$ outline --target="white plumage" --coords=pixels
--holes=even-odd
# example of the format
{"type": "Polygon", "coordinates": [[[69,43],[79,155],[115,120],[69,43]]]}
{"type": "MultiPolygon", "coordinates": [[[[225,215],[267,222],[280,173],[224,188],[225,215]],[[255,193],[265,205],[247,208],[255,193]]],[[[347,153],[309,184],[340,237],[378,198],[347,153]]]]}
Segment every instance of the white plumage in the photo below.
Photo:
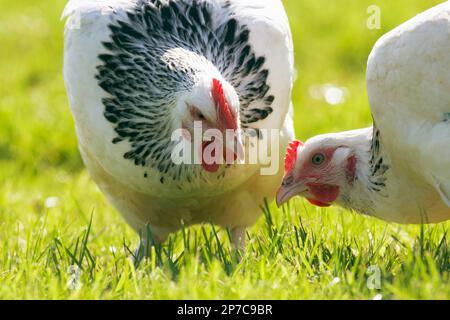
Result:
{"type": "Polygon", "coordinates": [[[286,179],[277,199],[281,204],[295,194],[300,194],[321,205],[328,205],[335,202],[347,208],[390,221],[405,223],[433,223],[450,219],[450,2],[445,2],[417,16],[383,36],[376,44],[369,58],[367,72],[367,87],[375,127],[346,133],[330,134],[315,137],[297,149],[295,166],[285,179],[294,177],[295,184],[286,179]],[[325,154],[325,160],[317,166],[310,162],[312,157],[321,154],[325,154]],[[348,152],[347,158],[336,161],[336,150],[348,152]]]}
{"type": "Polygon", "coordinates": [[[272,176],[260,176],[261,165],[237,165],[209,168],[209,173],[198,165],[176,167],[167,160],[170,132],[184,125],[190,130],[194,118],[204,119],[205,123],[227,121],[219,119],[216,100],[211,98],[211,92],[221,92],[223,86],[224,99],[221,103],[231,115],[229,119],[237,119],[237,127],[245,129],[281,129],[281,149],[293,137],[292,117],[289,112],[293,70],[293,52],[290,28],[280,0],[251,1],[247,0],[136,0],[92,1],[70,0],[63,15],[68,18],[65,34],[64,77],[75,123],[81,154],[88,170],[96,183],[132,227],[146,237],[145,231],[148,224],[154,237],[161,241],[184,225],[208,222],[231,228],[236,243],[242,241],[245,228],[255,223],[260,214],[264,198],[272,199],[282,178],[282,173],[272,176]],[[211,87],[214,78],[221,85],[211,87]]]}
{"type": "MultiPolygon", "coordinates": [[[[446,2],[421,14],[385,35],[376,44],[369,58],[367,73],[367,86],[371,108],[375,123],[380,132],[384,152],[389,155],[389,159],[396,175],[391,177],[399,183],[391,191],[403,205],[398,212],[404,216],[417,216],[417,211],[413,207],[423,209],[425,221],[441,221],[450,218],[450,124],[448,117],[450,110],[450,2],[446,2]],[[410,206],[411,213],[407,214],[410,206]]],[[[412,218],[416,223],[418,218],[412,218]]]]}

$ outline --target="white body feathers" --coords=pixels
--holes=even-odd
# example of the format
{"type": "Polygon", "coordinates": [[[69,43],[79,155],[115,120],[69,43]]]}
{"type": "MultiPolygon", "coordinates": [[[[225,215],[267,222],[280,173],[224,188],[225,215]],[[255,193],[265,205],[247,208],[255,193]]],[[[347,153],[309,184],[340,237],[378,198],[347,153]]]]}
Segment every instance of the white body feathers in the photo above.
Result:
{"type": "Polygon", "coordinates": [[[383,219],[405,223],[416,223],[439,222],[450,218],[450,122],[447,117],[450,113],[450,2],[446,2],[419,15],[383,36],[376,44],[369,58],[367,73],[367,87],[375,126],[379,129],[382,153],[386,156],[391,168],[387,173],[386,193],[390,196],[379,199],[376,210],[383,219]]]}

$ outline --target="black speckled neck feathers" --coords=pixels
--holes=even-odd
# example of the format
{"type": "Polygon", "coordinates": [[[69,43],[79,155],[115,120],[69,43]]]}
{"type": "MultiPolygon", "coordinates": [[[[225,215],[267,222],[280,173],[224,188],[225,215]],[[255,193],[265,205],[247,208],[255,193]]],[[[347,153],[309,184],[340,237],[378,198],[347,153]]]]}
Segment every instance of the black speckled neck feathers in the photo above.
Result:
{"type": "Polygon", "coordinates": [[[266,118],[273,112],[271,106],[275,98],[269,94],[270,87],[266,84],[269,71],[263,68],[266,58],[256,56],[249,42],[249,31],[245,25],[241,25],[233,18],[229,8],[224,1],[223,14],[229,17],[219,24],[214,21],[213,7],[205,1],[189,1],[185,0],[173,1],[144,0],[140,2],[132,11],[127,12],[128,20],[119,21],[109,26],[111,33],[110,40],[102,44],[108,52],[99,56],[101,64],[98,68],[97,80],[99,84],[110,96],[102,100],[105,107],[104,116],[113,125],[117,136],[111,143],[129,142],[132,148],[122,156],[140,166],[149,166],[158,170],[162,174],[161,182],[166,175],[174,179],[193,179],[199,173],[188,166],[175,166],[171,160],[170,139],[173,127],[170,123],[170,114],[176,104],[177,93],[189,90],[195,84],[196,76],[208,63],[212,64],[235,89],[241,104],[240,116],[242,129],[251,128],[253,124],[266,118]],[[185,59],[180,55],[173,59],[167,59],[167,52],[176,49],[193,54],[206,64],[192,62],[188,54],[185,59]],[[260,107],[249,109],[251,101],[260,101],[260,107]]]}
{"type": "Polygon", "coordinates": [[[383,156],[381,151],[380,136],[380,132],[374,123],[373,130],[372,143],[370,151],[371,157],[369,162],[370,170],[369,180],[369,184],[368,188],[373,191],[377,192],[381,192],[384,187],[386,187],[386,173],[390,168],[383,156]]]}

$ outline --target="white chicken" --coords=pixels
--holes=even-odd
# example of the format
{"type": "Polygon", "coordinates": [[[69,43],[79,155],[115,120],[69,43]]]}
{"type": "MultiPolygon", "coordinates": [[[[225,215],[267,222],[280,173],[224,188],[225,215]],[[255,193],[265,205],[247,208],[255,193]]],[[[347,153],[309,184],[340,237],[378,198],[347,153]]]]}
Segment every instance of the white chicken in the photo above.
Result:
{"type": "MultiPolygon", "coordinates": [[[[208,162],[202,158],[200,164],[174,163],[172,153],[176,145],[171,136],[177,129],[185,129],[193,138],[197,122],[207,129],[234,130],[240,132],[235,141],[248,151],[249,144],[260,140],[264,129],[279,129],[282,148],[293,138],[293,132],[290,99],[293,76],[293,49],[290,28],[281,0],[87,0],[70,0],[63,15],[68,18],[65,33],[64,78],[75,122],[80,151],[86,167],[97,185],[133,228],[140,233],[146,244],[149,236],[162,243],[170,233],[183,227],[204,222],[217,224],[230,229],[233,243],[241,247],[245,239],[245,229],[257,221],[265,198],[273,200],[284,173],[279,169],[275,175],[261,176],[262,162],[247,164],[208,162]]],[[[201,143],[200,153],[213,142],[201,143]]],[[[278,161],[283,158],[282,152],[272,155],[278,161]]]]}
{"type": "Polygon", "coordinates": [[[291,143],[286,159],[286,176],[276,198],[279,206],[296,195],[303,196],[315,205],[326,206],[336,203],[348,209],[389,221],[407,224],[436,223],[450,219],[450,2],[446,2],[419,15],[388,33],[377,42],[369,58],[367,72],[367,87],[374,123],[373,127],[354,131],[321,135],[311,139],[304,144],[298,141],[291,143]]]}

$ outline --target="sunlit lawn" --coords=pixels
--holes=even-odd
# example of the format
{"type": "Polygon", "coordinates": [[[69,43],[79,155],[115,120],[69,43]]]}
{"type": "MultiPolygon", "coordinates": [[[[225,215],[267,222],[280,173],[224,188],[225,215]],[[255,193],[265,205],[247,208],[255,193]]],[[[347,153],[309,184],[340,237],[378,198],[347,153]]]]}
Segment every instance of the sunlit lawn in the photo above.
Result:
{"type": "MultiPolygon", "coordinates": [[[[61,73],[63,23],[59,20],[65,0],[0,0],[0,299],[34,298],[42,299],[73,298],[148,298],[152,299],[197,298],[344,299],[385,299],[450,298],[450,259],[447,236],[448,224],[424,227],[391,225],[334,208],[316,209],[300,200],[294,200],[284,212],[270,205],[261,221],[248,232],[248,245],[240,261],[230,249],[227,232],[207,226],[192,228],[174,235],[164,247],[155,249],[152,257],[135,268],[130,253],[138,244],[138,237],[109,205],[89,178],[80,160],[61,73]]],[[[395,26],[440,1],[420,0],[331,1],[285,0],[294,34],[298,74],[294,92],[296,131],[299,138],[305,139],[318,133],[350,129],[370,125],[371,118],[365,90],[365,65],[371,48],[378,37],[395,26]],[[380,5],[382,16],[381,30],[370,30],[366,27],[367,7],[372,4],[380,5]],[[342,104],[332,105],[323,96],[324,85],[331,85],[343,94],[342,104]]]]}

